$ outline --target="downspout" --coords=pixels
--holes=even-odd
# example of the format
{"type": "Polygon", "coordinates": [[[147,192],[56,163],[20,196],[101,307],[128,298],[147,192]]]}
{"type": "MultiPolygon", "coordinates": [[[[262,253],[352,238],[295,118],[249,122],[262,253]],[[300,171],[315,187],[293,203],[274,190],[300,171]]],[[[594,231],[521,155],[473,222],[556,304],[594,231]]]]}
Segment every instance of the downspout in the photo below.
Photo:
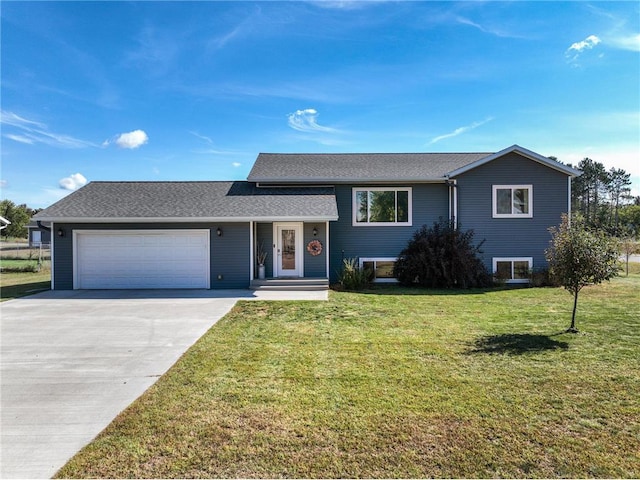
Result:
{"type": "Polygon", "coordinates": [[[567,216],[568,220],[568,226],[571,227],[572,207],[572,197],[571,193],[572,187],[572,177],[568,175],[568,212],[567,216]]]}
{"type": "Polygon", "coordinates": [[[326,247],[325,248],[326,252],[325,256],[326,256],[326,263],[325,267],[326,271],[326,276],[328,280],[330,277],[330,252],[329,247],[330,249],[329,238],[329,221],[326,221],[326,229],[325,227],[326,234],[325,243],[326,247]]]}
{"type": "Polygon", "coordinates": [[[449,219],[453,224],[455,230],[458,226],[458,219],[457,190],[457,180],[447,178],[446,182],[449,187],[449,219]]]}
{"type": "Polygon", "coordinates": [[[255,234],[254,221],[249,221],[250,227],[250,286],[254,279],[255,274],[254,270],[255,258],[255,234]]]}
{"type": "MultiPolygon", "coordinates": [[[[54,240],[55,236],[52,232],[50,240],[50,250],[51,276],[50,285],[51,290],[56,290],[55,283],[55,265],[56,267],[55,258],[55,249],[54,240]]],[[[52,221],[49,230],[53,231],[54,224],[52,221]]],[[[40,226],[40,222],[38,220],[37,224],[40,226]]]]}
{"type": "Polygon", "coordinates": [[[43,224],[42,224],[40,220],[37,220],[37,224],[38,228],[42,229],[43,230],[51,232],[51,227],[48,227],[43,224]]]}

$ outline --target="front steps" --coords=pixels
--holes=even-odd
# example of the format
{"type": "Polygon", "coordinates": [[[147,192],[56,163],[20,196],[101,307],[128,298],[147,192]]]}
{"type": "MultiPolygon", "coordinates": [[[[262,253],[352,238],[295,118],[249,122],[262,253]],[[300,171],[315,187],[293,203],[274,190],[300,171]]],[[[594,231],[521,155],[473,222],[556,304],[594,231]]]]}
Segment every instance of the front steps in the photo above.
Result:
{"type": "Polygon", "coordinates": [[[326,278],[270,278],[262,280],[255,279],[251,281],[250,289],[255,290],[278,290],[282,291],[299,290],[329,290],[329,280],[326,278]]]}

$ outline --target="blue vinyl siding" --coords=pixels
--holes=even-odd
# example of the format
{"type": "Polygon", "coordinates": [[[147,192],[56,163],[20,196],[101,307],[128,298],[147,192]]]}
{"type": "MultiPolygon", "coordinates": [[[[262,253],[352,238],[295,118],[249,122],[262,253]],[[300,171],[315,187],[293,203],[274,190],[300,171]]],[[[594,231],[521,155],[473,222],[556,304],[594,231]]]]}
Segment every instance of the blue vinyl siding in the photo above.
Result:
{"type": "Polygon", "coordinates": [[[63,228],[65,233],[63,237],[56,236],[53,242],[53,264],[54,288],[58,290],[73,290],[73,230],[137,230],[172,229],[210,229],[210,283],[211,289],[245,288],[249,287],[250,267],[249,257],[250,253],[250,231],[248,223],[222,223],[213,225],[197,223],[172,224],[68,224],[56,223],[54,229],[63,228]],[[218,238],[216,233],[219,226],[224,234],[218,238]],[[222,275],[222,280],[218,279],[218,275],[222,275]]]}
{"type": "Polygon", "coordinates": [[[335,190],[339,216],[339,221],[330,222],[330,276],[331,282],[336,282],[342,266],[343,258],[374,257],[397,257],[415,231],[425,224],[430,225],[442,218],[449,218],[449,190],[446,184],[415,184],[389,185],[390,188],[401,187],[412,187],[412,226],[352,226],[352,187],[366,187],[372,185],[336,185],[335,190]]]}
{"type": "MultiPolygon", "coordinates": [[[[255,225],[256,233],[256,249],[262,242],[264,250],[267,252],[267,257],[265,263],[265,274],[267,278],[273,277],[273,250],[274,246],[273,231],[273,223],[258,223],[255,225]]],[[[258,271],[256,266],[255,271],[255,277],[258,278],[258,271]]]]}
{"type": "Polygon", "coordinates": [[[521,156],[514,152],[461,175],[458,179],[458,224],[464,230],[474,229],[474,239],[478,243],[484,239],[482,258],[487,268],[492,271],[492,257],[533,257],[533,269],[547,266],[544,254],[550,239],[548,228],[559,224],[561,214],[568,212],[568,179],[567,175],[521,156]],[[533,218],[492,218],[492,185],[514,185],[516,184],[533,185],[533,218]]]}
{"type": "Polygon", "coordinates": [[[55,224],[51,224],[52,231],[56,232],[61,227],[64,231],[64,236],[61,237],[56,235],[52,240],[52,289],[61,290],[69,290],[73,289],[73,259],[72,236],[72,226],[67,224],[55,224]]]}
{"type": "Polygon", "coordinates": [[[304,254],[304,276],[311,278],[327,278],[326,269],[326,223],[320,223],[316,224],[310,223],[305,223],[303,232],[304,238],[303,242],[304,254]],[[314,240],[318,240],[323,244],[322,252],[318,255],[314,256],[309,253],[306,248],[309,243],[314,240]],[[315,226],[317,230],[317,235],[313,236],[313,229],[315,226]]]}
{"type": "Polygon", "coordinates": [[[221,223],[211,227],[210,263],[211,289],[248,288],[250,280],[250,228],[249,223],[221,223]],[[215,230],[219,227],[223,230],[223,235],[218,237],[215,230]],[[218,280],[218,275],[222,275],[222,280],[218,280]]]}

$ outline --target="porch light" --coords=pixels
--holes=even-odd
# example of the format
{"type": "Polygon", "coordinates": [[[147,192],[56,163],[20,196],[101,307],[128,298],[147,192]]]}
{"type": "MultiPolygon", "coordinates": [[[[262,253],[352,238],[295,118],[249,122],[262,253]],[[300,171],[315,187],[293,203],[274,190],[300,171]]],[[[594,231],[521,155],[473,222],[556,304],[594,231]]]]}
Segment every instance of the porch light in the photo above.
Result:
{"type": "Polygon", "coordinates": [[[220,237],[221,237],[223,233],[221,228],[219,226],[216,231],[217,236],[220,237]]]}
{"type": "Polygon", "coordinates": [[[59,237],[63,237],[64,235],[64,230],[62,228],[58,228],[57,232],[57,236],[59,237]]]}
{"type": "Polygon", "coordinates": [[[316,228],[315,225],[312,231],[313,235],[313,236],[317,236],[318,232],[317,226],[316,228]]]}

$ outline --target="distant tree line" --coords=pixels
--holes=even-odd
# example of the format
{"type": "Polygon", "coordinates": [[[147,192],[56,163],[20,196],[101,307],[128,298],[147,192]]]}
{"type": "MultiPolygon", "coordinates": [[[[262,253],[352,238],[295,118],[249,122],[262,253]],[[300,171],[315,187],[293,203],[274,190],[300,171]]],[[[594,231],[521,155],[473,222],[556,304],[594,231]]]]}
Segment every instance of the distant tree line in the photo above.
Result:
{"type": "Polygon", "coordinates": [[[36,214],[39,210],[37,209],[32,209],[25,204],[17,205],[11,200],[6,199],[0,201],[0,215],[12,223],[0,231],[2,237],[25,238],[27,237],[27,229],[26,227],[32,216],[36,214]]]}
{"type": "Polygon", "coordinates": [[[573,212],[581,214],[587,227],[616,236],[638,236],[640,232],[640,196],[632,197],[631,192],[631,175],[622,169],[613,168],[606,170],[603,164],[589,158],[585,158],[575,167],[583,172],[581,176],[574,178],[572,182],[571,199],[573,212]]]}

